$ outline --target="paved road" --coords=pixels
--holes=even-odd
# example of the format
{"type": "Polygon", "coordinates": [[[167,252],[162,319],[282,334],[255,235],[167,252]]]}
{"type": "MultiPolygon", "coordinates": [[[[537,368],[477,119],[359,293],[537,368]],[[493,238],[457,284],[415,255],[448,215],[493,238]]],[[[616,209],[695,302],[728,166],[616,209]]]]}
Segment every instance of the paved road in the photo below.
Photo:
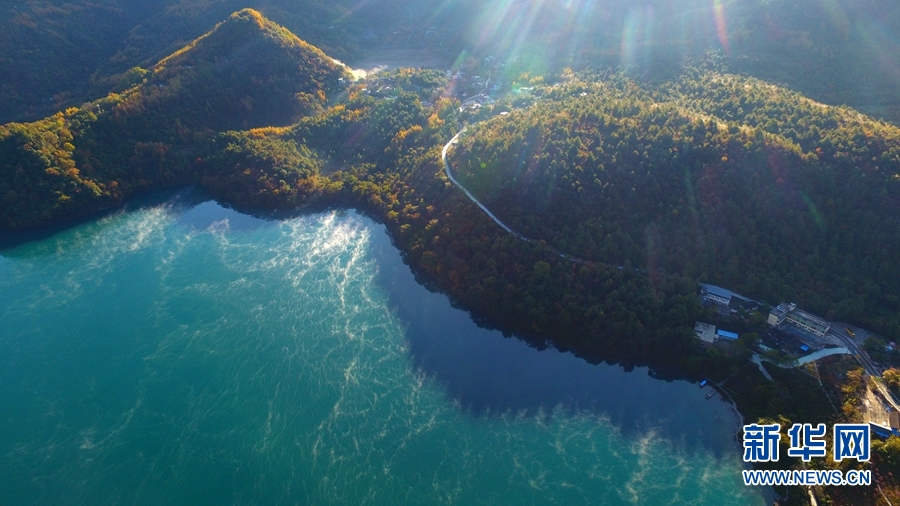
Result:
{"type": "Polygon", "coordinates": [[[797,362],[797,367],[820,359],[829,356],[841,354],[853,354],[850,350],[844,347],[839,348],[825,348],[806,356],[799,358],[797,362]]]}
{"type": "Polygon", "coordinates": [[[526,242],[535,242],[534,240],[523,235],[513,230],[498,218],[484,205],[462,185],[458,182],[452,174],[447,158],[447,154],[449,149],[458,139],[465,129],[459,132],[443,147],[442,154],[442,159],[446,174],[451,181],[466,194],[468,198],[487,214],[492,220],[507,232],[526,242]]]}
{"type": "Polygon", "coordinates": [[[880,371],[879,371],[866,353],[858,347],[858,345],[848,336],[843,335],[839,332],[833,332],[832,335],[836,336],[856,357],[857,359],[864,368],[868,374],[874,377],[881,377],[880,371]]]}
{"type": "MultiPolygon", "coordinates": [[[[512,229],[497,217],[483,204],[461,184],[456,180],[452,173],[447,157],[448,152],[452,145],[456,143],[465,130],[464,127],[447,143],[444,146],[442,150],[442,160],[447,177],[456,186],[463,191],[470,200],[474,203],[498,225],[507,232],[523,241],[533,243],[539,243],[534,239],[526,236],[512,229]]],[[[601,262],[594,262],[573,256],[558,250],[549,245],[543,244],[542,246],[562,258],[575,263],[586,264],[602,265],[624,271],[626,267],[619,265],[612,265],[601,262]]],[[[639,273],[647,272],[642,269],[634,268],[627,269],[639,273]]]]}
{"type": "MultiPolygon", "coordinates": [[[[783,364],[767,360],[770,364],[784,369],[795,368],[821,359],[830,356],[842,354],[851,355],[854,353],[845,347],[839,347],[837,348],[826,348],[800,358],[792,362],[783,364]]],[[[762,369],[762,357],[755,353],[751,360],[760,366],[762,373],[768,377],[768,373],[762,369]]]]}
{"type": "Polygon", "coordinates": [[[752,356],[751,361],[757,365],[759,370],[764,376],[766,378],[770,381],[774,381],[769,372],[767,371],[762,363],[761,358],[758,354],[754,353],[752,356]]]}
{"type": "MultiPolygon", "coordinates": [[[[881,374],[865,351],[860,349],[856,342],[848,336],[846,336],[839,332],[833,332],[832,335],[834,335],[852,351],[859,362],[868,374],[874,378],[880,378],[881,374]]],[[[875,381],[874,383],[877,389],[881,392],[882,396],[892,404],[894,409],[900,410],[900,404],[894,396],[884,385],[882,381],[875,381]]]]}

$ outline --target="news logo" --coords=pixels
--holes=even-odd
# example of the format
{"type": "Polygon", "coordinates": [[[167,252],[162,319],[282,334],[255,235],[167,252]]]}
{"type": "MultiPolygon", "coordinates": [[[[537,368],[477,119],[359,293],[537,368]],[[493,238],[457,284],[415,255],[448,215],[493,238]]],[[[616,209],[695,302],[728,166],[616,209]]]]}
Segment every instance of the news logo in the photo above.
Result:
{"type": "MultiPolygon", "coordinates": [[[[745,486],[868,486],[872,484],[872,471],[868,469],[859,470],[851,469],[844,472],[838,469],[825,470],[803,469],[791,470],[742,470],[745,486]]],[[[752,424],[743,426],[743,435],[744,461],[754,463],[779,461],[779,446],[781,439],[780,424],[752,424]]],[[[854,459],[860,462],[868,462],[870,458],[870,429],[868,424],[834,424],[833,429],[833,446],[832,457],[835,462],[840,462],[846,459],[854,459]]],[[[786,455],[808,462],[813,458],[827,458],[826,436],[827,429],[825,424],[812,425],[796,423],[787,432],[790,444],[786,455]]]]}

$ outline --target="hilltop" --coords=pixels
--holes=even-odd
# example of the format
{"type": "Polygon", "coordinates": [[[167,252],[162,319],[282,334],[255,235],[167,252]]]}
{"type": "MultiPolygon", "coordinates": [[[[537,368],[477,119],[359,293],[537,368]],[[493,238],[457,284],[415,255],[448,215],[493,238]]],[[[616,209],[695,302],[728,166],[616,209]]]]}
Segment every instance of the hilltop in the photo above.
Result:
{"type": "Polygon", "coordinates": [[[220,0],[213,2],[199,2],[192,0],[73,0],[62,3],[42,0],[18,0],[0,3],[0,122],[36,120],[55,111],[104,97],[112,88],[120,92],[129,86],[128,70],[137,66],[146,68],[208,31],[210,27],[242,8],[252,8],[334,57],[346,62],[362,58],[370,48],[406,42],[411,27],[423,23],[419,19],[431,13],[437,1],[393,1],[361,2],[350,0],[220,0]],[[402,41],[395,41],[393,33],[402,30],[402,41]]]}
{"type": "Polygon", "coordinates": [[[177,120],[183,127],[204,128],[218,131],[292,124],[324,103],[325,97],[342,88],[340,79],[346,76],[344,68],[317,48],[301,40],[286,29],[270,21],[253,9],[244,9],[232,15],[209,32],[153,66],[141,86],[127,95],[124,102],[137,101],[136,109],[165,111],[167,121],[177,120]]]}
{"type": "Polygon", "coordinates": [[[325,54],[249,8],[235,13],[204,35],[148,69],[136,68],[129,72],[136,84],[125,90],[33,123],[0,126],[0,194],[6,204],[0,214],[0,225],[7,227],[22,227],[68,218],[120,203],[125,198],[141,190],[199,180],[196,164],[216,132],[292,123],[322,107],[328,95],[338,91],[346,71],[325,54]]]}
{"type": "Polygon", "coordinates": [[[188,0],[74,0],[53,6],[43,0],[25,0],[0,4],[0,122],[34,120],[60,109],[104,96],[111,89],[123,90],[130,83],[126,72],[137,65],[145,68],[207,31],[209,27],[240,8],[250,7],[333,56],[349,63],[359,61],[370,49],[426,47],[442,57],[517,58],[519,64],[508,72],[555,73],[566,67],[627,70],[636,80],[660,82],[678,74],[685,62],[714,51],[731,70],[785,86],[831,106],[845,104],[872,115],[898,122],[900,85],[897,75],[900,40],[900,6],[889,0],[741,0],[714,2],[707,0],[648,0],[639,4],[614,0],[576,0],[563,3],[536,0],[506,1],[375,0],[363,3],[350,0],[219,0],[211,3],[188,0]]]}
{"type": "Polygon", "coordinates": [[[640,268],[659,275],[676,274],[733,287],[767,300],[794,300],[834,318],[860,322],[894,338],[900,337],[900,270],[891,257],[900,247],[900,129],[846,108],[829,107],[760,80],[699,70],[658,87],[639,85],[620,76],[575,78],[548,89],[543,100],[531,108],[496,117],[467,131],[451,159],[457,178],[511,228],[571,255],[606,264],[640,268]]]}

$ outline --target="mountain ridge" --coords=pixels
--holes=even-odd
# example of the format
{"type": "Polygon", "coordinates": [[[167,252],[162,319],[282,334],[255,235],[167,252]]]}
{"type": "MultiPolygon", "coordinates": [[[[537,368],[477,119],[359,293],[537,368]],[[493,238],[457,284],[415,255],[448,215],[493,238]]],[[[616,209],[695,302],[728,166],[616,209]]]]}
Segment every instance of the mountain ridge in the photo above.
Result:
{"type": "Polygon", "coordinates": [[[326,55],[250,9],[240,10],[193,43],[154,66],[152,71],[134,69],[135,85],[123,91],[32,123],[0,125],[0,183],[7,204],[0,213],[0,222],[8,228],[35,225],[74,216],[119,203],[137,191],[199,180],[196,161],[205,152],[215,132],[290,123],[321,108],[328,95],[340,90],[346,70],[326,55]]]}

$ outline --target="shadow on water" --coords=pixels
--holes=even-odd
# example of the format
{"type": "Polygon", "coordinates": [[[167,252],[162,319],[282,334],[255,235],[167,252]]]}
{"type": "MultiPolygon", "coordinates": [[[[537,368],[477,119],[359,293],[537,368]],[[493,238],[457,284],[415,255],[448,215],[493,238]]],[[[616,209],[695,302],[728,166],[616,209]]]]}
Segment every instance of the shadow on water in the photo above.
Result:
{"type": "Polygon", "coordinates": [[[0,229],[0,251],[4,255],[17,255],[11,250],[28,243],[44,240],[87,224],[102,226],[104,218],[140,210],[165,206],[176,216],[179,223],[189,228],[200,230],[222,223],[227,220],[228,229],[249,231],[268,226],[274,226],[281,221],[322,211],[322,209],[306,211],[278,211],[256,212],[250,210],[235,208],[227,204],[217,202],[199,186],[190,185],[157,190],[132,198],[121,205],[100,211],[78,218],[58,223],[19,230],[8,230],[0,229]]]}
{"type": "Polygon", "coordinates": [[[95,223],[107,217],[123,213],[166,205],[173,209],[176,213],[181,214],[209,201],[210,197],[197,187],[193,186],[187,186],[158,190],[130,199],[121,205],[92,213],[82,217],[54,224],[18,230],[6,230],[0,229],[0,251],[4,252],[31,242],[44,240],[53,236],[90,223],[95,223]]]}
{"type": "Polygon", "coordinates": [[[467,312],[454,308],[445,295],[429,291],[418,282],[408,266],[404,264],[382,228],[372,238],[372,252],[378,260],[379,271],[378,280],[387,291],[391,308],[405,325],[410,356],[414,369],[437,381],[462,408],[477,417],[504,415],[547,417],[555,413],[587,413],[610,422],[626,437],[639,438],[650,433],[688,448],[703,448],[720,456],[738,451],[734,438],[739,424],[730,407],[716,397],[710,401],[705,399],[706,391],[687,381],[665,381],[652,377],[648,368],[591,363],[570,353],[548,347],[544,348],[522,339],[505,337],[503,332],[480,327],[467,312]]]}
{"type": "MultiPolygon", "coordinates": [[[[428,289],[416,277],[388,236],[385,227],[354,211],[337,211],[337,215],[371,228],[371,254],[377,262],[377,280],[388,295],[390,308],[404,324],[411,363],[416,370],[437,382],[467,412],[476,417],[511,415],[539,418],[560,414],[589,414],[615,425],[623,436],[636,439],[651,434],[689,449],[704,449],[720,456],[738,451],[734,440],[738,423],[730,408],[716,397],[708,402],[703,395],[707,392],[686,381],[665,381],[652,377],[647,368],[596,364],[531,339],[510,338],[509,334],[479,326],[468,312],[453,307],[447,296],[428,289]]],[[[195,186],[154,192],[119,208],[63,225],[0,234],[0,249],[5,256],[19,254],[11,248],[33,241],[44,239],[111,214],[166,205],[172,211],[177,221],[188,229],[202,230],[226,224],[230,231],[248,231],[278,225],[278,221],[314,211],[259,215],[251,215],[220,205],[195,186]]]]}

